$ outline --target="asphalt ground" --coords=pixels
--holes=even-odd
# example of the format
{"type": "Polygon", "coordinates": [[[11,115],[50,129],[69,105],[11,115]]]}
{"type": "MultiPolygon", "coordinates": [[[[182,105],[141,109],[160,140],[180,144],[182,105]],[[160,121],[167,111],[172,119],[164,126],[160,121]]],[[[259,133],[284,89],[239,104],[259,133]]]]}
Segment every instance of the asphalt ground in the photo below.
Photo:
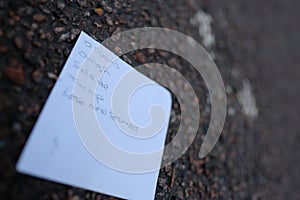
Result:
{"type": "MultiPolygon", "coordinates": [[[[186,153],[179,159],[160,171],[155,199],[299,199],[299,144],[300,139],[299,116],[299,55],[300,42],[299,19],[299,1],[248,1],[194,1],[87,1],[83,0],[73,1],[7,1],[1,0],[0,5],[0,160],[0,199],[116,199],[116,198],[19,174],[15,170],[15,164],[29,134],[81,30],[89,34],[100,42],[114,33],[138,27],[153,26],[170,28],[191,36],[202,44],[214,58],[225,83],[228,103],[226,120],[220,140],[210,154],[202,160],[197,157],[203,136],[206,132],[210,117],[209,94],[201,77],[185,60],[167,52],[155,50],[142,50],[129,53],[121,58],[135,67],[148,62],[156,62],[168,65],[178,70],[190,81],[198,95],[201,114],[200,126],[197,137],[186,153]],[[214,41],[204,40],[213,37],[214,41]],[[213,19],[207,23],[207,17],[213,19]]],[[[180,105],[173,95],[172,115],[167,139],[168,143],[176,133],[180,119],[180,105]]]]}

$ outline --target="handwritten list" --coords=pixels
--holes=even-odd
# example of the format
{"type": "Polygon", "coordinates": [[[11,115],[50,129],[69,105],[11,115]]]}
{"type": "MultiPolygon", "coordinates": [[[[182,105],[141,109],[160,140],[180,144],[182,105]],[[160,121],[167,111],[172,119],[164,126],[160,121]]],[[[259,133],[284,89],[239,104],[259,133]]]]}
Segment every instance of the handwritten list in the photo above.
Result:
{"type": "MultiPolygon", "coordinates": [[[[82,31],[79,37],[30,135],[17,164],[17,168],[19,172],[45,179],[127,199],[154,199],[155,191],[159,170],[143,173],[131,173],[122,171],[100,159],[92,153],[95,150],[117,162],[126,162],[126,158],[116,154],[105,146],[104,138],[108,141],[117,149],[135,154],[143,154],[155,151],[163,148],[165,140],[171,104],[170,92],[138,72],[106,48],[82,31]],[[158,133],[148,138],[138,138],[144,134],[145,127],[155,121],[148,113],[154,105],[160,105],[164,111],[166,119],[158,133]],[[124,77],[131,74],[138,78],[130,81],[133,85],[137,79],[144,80],[148,83],[133,91],[129,99],[121,94],[128,94],[124,77]],[[128,118],[116,109],[122,108],[128,106],[128,118]],[[88,137],[93,143],[92,147],[86,142],[88,137]],[[105,134],[103,138],[99,137],[100,133],[105,134]],[[115,95],[119,91],[120,95],[115,95]],[[121,84],[122,88],[118,90],[121,84]]],[[[156,154],[160,156],[154,159],[161,161],[161,154],[156,154]]],[[[132,165],[139,165],[142,163],[132,163],[132,165]]]]}

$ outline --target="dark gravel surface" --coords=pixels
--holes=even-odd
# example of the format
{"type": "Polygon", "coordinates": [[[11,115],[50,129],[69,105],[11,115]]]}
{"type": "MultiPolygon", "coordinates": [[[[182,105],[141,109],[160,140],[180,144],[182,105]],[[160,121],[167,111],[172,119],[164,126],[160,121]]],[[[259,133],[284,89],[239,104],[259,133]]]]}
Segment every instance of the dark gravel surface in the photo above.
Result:
{"type": "MultiPolygon", "coordinates": [[[[300,139],[299,114],[299,60],[300,37],[299,24],[299,1],[248,1],[231,0],[226,2],[220,1],[195,0],[181,1],[92,1],[82,0],[54,1],[40,0],[10,1],[0,0],[0,178],[0,199],[117,199],[112,197],[19,174],[15,170],[15,164],[26,140],[81,30],[86,32],[100,42],[115,33],[132,28],[148,26],[167,27],[189,35],[199,42],[203,39],[198,33],[198,27],[189,22],[200,9],[212,16],[212,32],[217,42],[207,49],[215,55],[215,61],[219,68],[226,86],[228,105],[228,113],[222,136],[213,151],[204,159],[199,159],[197,155],[210,118],[210,106],[207,100],[209,95],[200,75],[195,73],[187,62],[169,53],[155,50],[143,50],[130,53],[122,58],[134,66],[149,62],[157,62],[166,64],[179,70],[195,87],[199,98],[201,113],[200,127],[197,138],[189,149],[180,159],[160,171],[155,199],[300,199],[299,188],[299,145],[300,139]],[[257,117],[250,117],[242,112],[242,106],[238,99],[239,92],[243,90],[245,79],[250,81],[259,112],[257,117]]],[[[174,97],[173,109],[167,143],[176,132],[180,117],[180,107],[174,97]]]]}

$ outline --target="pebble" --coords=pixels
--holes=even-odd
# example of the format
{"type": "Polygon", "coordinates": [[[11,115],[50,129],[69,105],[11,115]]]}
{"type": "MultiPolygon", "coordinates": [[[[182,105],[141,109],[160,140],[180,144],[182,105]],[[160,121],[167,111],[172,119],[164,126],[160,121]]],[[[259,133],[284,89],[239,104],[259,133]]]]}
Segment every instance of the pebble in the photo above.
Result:
{"type": "Polygon", "coordinates": [[[131,59],[127,56],[126,55],[122,55],[121,57],[123,60],[129,64],[133,64],[132,63],[131,59]]]}
{"type": "Polygon", "coordinates": [[[176,58],[172,57],[172,58],[168,60],[168,64],[173,67],[178,65],[178,60],[177,62],[176,58]]]}
{"type": "Polygon", "coordinates": [[[16,37],[14,40],[15,46],[19,49],[21,49],[23,46],[23,42],[21,38],[20,37],[16,37]]]}
{"type": "Polygon", "coordinates": [[[24,83],[24,72],[23,65],[20,63],[15,59],[11,61],[10,65],[6,67],[4,71],[7,78],[12,82],[16,84],[20,85],[24,83]]]}
{"type": "Polygon", "coordinates": [[[33,31],[28,31],[26,34],[26,36],[28,40],[32,40],[35,34],[33,31]]]}
{"type": "Polygon", "coordinates": [[[85,17],[89,17],[91,15],[89,11],[85,11],[84,14],[85,17]]]}
{"type": "Polygon", "coordinates": [[[96,22],[93,22],[93,23],[97,28],[101,28],[103,25],[96,22]]]}
{"type": "Polygon", "coordinates": [[[82,7],[86,6],[86,0],[77,0],[77,3],[82,7]]]}
{"type": "Polygon", "coordinates": [[[33,40],[33,45],[37,47],[42,47],[42,43],[36,40],[34,42],[33,40]]]}
{"type": "Polygon", "coordinates": [[[135,59],[141,63],[145,63],[145,56],[142,54],[144,53],[138,52],[135,54],[135,59]]]}
{"type": "Polygon", "coordinates": [[[44,7],[43,6],[42,11],[46,14],[50,14],[51,12],[48,8],[44,7]]]}
{"type": "Polygon", "coordinates": [[[42,14],[35,14],[35,16],[34,14],[32,18],[37,22],[42,22],[46,20],[46,16],[42,14]]]}
{"type": "Polygon", "coordinates": [[[103,8],[106,12],[111,13],[113,10],[106,2],[102,0],[101,3],[103,7],[103,8]]]}
{"type": "Polygon", "coordinates": [[[79,29],[73,29],[72,28],[71,33],[70,39],[73,40],[80,34],[81,30],[79,29]]]}
{"type": "Polygon", "coordinates": [[[60,1],[58,1],[57,4],[57,8],[61,10],[63,10],[65,7],[65,3],[60,1]]]}
{"type": "Polygon", "coordinates": [[[56,33],[57,33],[65,31],[65,28],[63,27],[56,27],[52,30],[56,33]]]}
{"type": "Polygon", "coordinates": [[[57,75],[51,72],[47,72],[47,76],[51,79],[57,80],[57,75]]]}
{"type": "Polygon", "coordinates": [[[147,49],[147,52],[150,54],[154,54],[155,53],[155,49],[151,48],[147,49]]]}
{"type": "Polygon", "coordinates": [[[36,83],[40,83],[43,77],[43,76],[42,72],[38,69],[37,69],[32,73],[32,77],[33,79],[36,83]]]}
{"type": "Polygon", "coordinates": [[[64,33],[66,34],[62,34],[59,39],[60,40],[64,41],[68,39],[70,37],[70,33],[64,33]]]}
{"type": "Polygon", "coordinates": [[[110,17],[107,17],[106,20],[107,24],[111,26],[113,25],[113,22],[110,17]]]}
{"type": "Polygon", "coordinates": [[[38,24],[36,23],[32,23],[32,24],[31,26],[32,30],[36,30],[38,28],[38,24]]]}
{"type": "Polygon", "coordinates": [[[160,51],[158,52],[161,57],[163,58],[167,58],[169,54],[167,54],[169,53],[164,51],[160,51]]]}
{"type": "Polygon", "coordinates": [[[97,15],[99,15],[99,16],[104,14],[104,12],[102,8],[95,8],[94,10],[97,15]]]}
{"type": "Polygon", "coordinates": [[[46,39],[47,37],[46,32],[45,34],[44,30],[40,29],[38,32],[41,39],[46,39]]]}

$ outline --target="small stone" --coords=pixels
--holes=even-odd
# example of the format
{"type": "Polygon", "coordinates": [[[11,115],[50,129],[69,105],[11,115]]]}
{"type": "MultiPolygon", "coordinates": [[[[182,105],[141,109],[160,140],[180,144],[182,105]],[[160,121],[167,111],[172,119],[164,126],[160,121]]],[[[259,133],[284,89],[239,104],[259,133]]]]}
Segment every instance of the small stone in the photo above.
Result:
{"type": "Polygon", "coordinates": [[[43,77],[42,72],[38,69],[37,69],[32,73],[32,77],[33,79],[36,83],[40,83],[43,77]]]}
{"type": "Polygon", "coordinates": [[[168,60],[168,64],[173,67],[176,66],[177,66],[178,62],[177,62],[176,58],[172,57],[172,58],[168,60]]]}
{"type": "Polygon", "coordinates": [[[81,23],[82,27],[86,27],[87,23],[86,21],[82,21],[81,23]]]}
{"type": "Polygon", "coordinates": [[[79,29],[73,29],[72,28],[71,33],[70,39],[72,40],[76,38],[80,33],[82,31],[79,29]]]}
{"type": "Polygon", "coordinates": [[[57,75],[51,72],[47,72],[47,76],[51,79],[57,80],[57,75]]]}
{"type": "Polygon", "coordinates": [[[32,24],[31,26],[32,30],[36,30],[38,28],[38,24],[36,23],[32,23],[32,24]]]}
{"type": "Polygon", "coordinates": [[[60,40],[64,41],[68,39],[70,36],[70,34],[68,33],[64,33],[66,34],[62,34],[59,39],[60,40]]]}
{"type": "Polygon", "coordinates": [[[37,47],[42,47],[42,43],[36,40],[34,42],[33,40],[33,45],[37,47]]]}
{"type": "Polygon", "coordinates": [[[65,7],[65,3],[60,1],[58,1],[57,4],[57,8],[61,10],[63,10],[65,7]]]}
{"type": "Polygon", "coordinates": [[[107,17],[106,20],[107,24],[111,26],[113,25],[113,20],[112,22],[111,18],[107,17]]]}
{"type": "Polygon", "coordinates": [[[154,54],[155,53],[155,49],[154,48],[151,48],[147,49],[147,50],[149,54],[154,54]]]}
{"type": "Polygon", "coordinates": [[[123,60],[129,64],[132,64],[132,62],[129,57],[123,54],[121,57],[123,60]]]}
{"type": "Polygon", "coordinates": [[[138,52],[135,54],[135,59],[139,61],[141,63],[145,63],[145,56],[142,54],[144,53],[138,52]]]}
{"type": "Polygon", "coordinates": [[[57,33],[65,31],[65,28],[63,27],[56,27],[52,30],[56,33],[57,33]]]}
{"type": "Polygon", "coordinates": [[[81,7],[86,6],[86,0],[77,0],[77,2],[81,7]]]}
{"type": "Polygon", "coordinates": [[[10,64],[10,65],[6,67],[4,71],[5,73],[5,74],[10,81],[16,84],[20,85],[24,83],[24,72],[23,67],[18,61],[14,59],[10,64]]]}
{"type": "Polygon", "coordinates": [[[108,6],[106,2],[102,0],[101,3],[103,7],[106,12],[111,13],[113,10],[109,5],[108,6]]]}
{"type": "Polygon", "coordinates": [[[37,22],[41,22],[46,20],[46,16],[42,14],[35,14],[35,16],[34,14],[32,18],[37,22]]]}
{"type": "Polygon", "coordinates": [[[121,9],[122,6],[120,2],[116,1],[113,2],[115,3],[113,3],[116,8],[121,9]]]}
{"type": "Polygon", "coordinates": [[[21,49],[23,46],[23,42],[21,38],[20,37],[16,37],[14,41],[15,44],[18,49],[21,49]]]}
{"type": "Polygon", "coordinates": [[[144,17],[145,20],[149,21],[150,19],[150,18],[147,12],[143,11],[141,13],[144,17]]]}
{"type": "Polygon", "coordinates": [[[28,31],[26,34],[26,36],[28,40],[32,40],[35,34],[33,31],[28,31]]]}
{"type": "Polygon", "coordinates": [[[93,23],[97,28],[101,28],[103,25],[96,22],[93,22],[93,23]]]}
{"type": "Polygon", "coordinates": [[[44,7],[43,6],[42,11],[46,14],[50,14],[51,12],[48,8],[44,7]]]}
{"type": "Polygon", "coordinates": [[[90,16],[90,12],[89,11],[85,11],[84,14],[85,17],[89,17],[90,16]]]}
{"type": "Polygon", "coordinates": [[[97,15],[99,15],[99,16],[104,14],[104,12],[102,8],[95,8],[94,10],[97,15]]]}
{"type": "Polygon", "coordinates": [[[167,58],[168,57],[168,53],[164,51],[159,51],[159,55],[163,58],[167,58]]]}
{"type": "Polygon", "coordinates": [[[60,18],[58,21],[66,25],[68,25],[68,21],[64,18],[60,18]]]}
{"type": "Polygon", "coordinates": [[[40,29],[39,31],[39,35],[41,39],[46,39],[47,37],[46,32],[45,34],[44,30],[40,29]]]}

